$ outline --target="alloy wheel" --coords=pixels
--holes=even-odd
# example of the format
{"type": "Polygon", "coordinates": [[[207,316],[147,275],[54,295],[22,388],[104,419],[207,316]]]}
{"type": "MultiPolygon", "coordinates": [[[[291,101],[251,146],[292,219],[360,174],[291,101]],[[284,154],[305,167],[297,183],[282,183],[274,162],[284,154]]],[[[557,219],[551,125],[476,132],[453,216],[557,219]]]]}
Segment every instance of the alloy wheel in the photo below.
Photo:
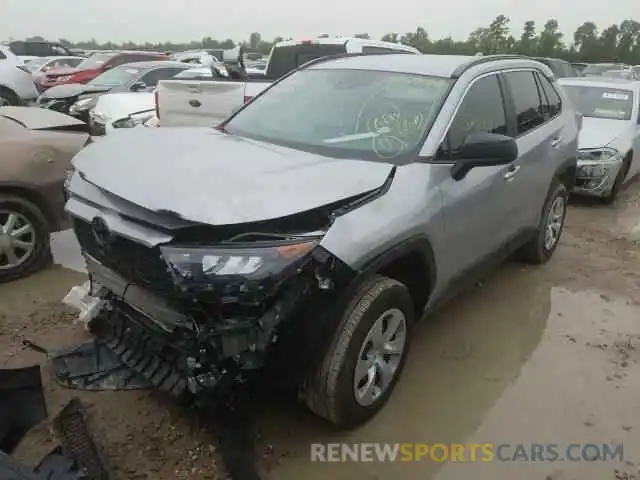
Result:
{"type": "Polygon", "coordinates": [[[32,254],[35,248],[36,242],[36,231],[32,223],[23,214],[13,211],[0,211],[0,270],[7,270],[15,268],[24,263],[32,254]]]}
{"type": "Polygon", "coordinates": [[[393,308],[386,311],[375,320],[366,337],[361,348],[355,365],[353,386],[355,399],[358,404],[365,407],[374,404],[387,390],[394,379],[405,349],[407,332],[407,321],[403,312],[397,308],[393,308]]]}

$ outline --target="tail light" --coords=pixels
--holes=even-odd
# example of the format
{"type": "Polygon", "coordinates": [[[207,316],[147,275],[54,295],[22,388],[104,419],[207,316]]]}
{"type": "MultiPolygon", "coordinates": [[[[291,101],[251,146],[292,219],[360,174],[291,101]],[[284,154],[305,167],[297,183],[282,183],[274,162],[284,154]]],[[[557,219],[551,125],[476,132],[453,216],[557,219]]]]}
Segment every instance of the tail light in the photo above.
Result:
{"type": "Polygon", "coordinates": [[[249,102],[253,99],[253,96],[244,96],[244,102],[245,104],[249,102]]]}
{"type": "Polygon", "coordinates": [[[159,109],[159,102],[158,104],[159,97],[157,88],[154,92],[154,96],[155,108],[156,117],[159,119],[160,118],[159,109]]]}

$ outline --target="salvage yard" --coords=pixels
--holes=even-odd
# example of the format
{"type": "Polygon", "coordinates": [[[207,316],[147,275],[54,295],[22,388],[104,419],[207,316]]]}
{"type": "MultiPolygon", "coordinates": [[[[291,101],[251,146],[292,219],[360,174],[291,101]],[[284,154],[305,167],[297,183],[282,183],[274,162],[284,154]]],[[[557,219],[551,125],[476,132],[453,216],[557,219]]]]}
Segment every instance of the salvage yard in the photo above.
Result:
{"type": "MultiPolygon", "coordinates": [[[[243,442],[240,426],[212,429],[192,412],[150,392],[75,392],[58,387],[45,365],[43,374],[51,416],[77,394],[89,407],[97,435],[108,456],[114,479],[216,479],[226,477],[222,454],[235,453],[237,461],[248,466],[254,457],[264,478],[291,479],[454,479],[458,478],[590,480],[640,478],[640,385],[637,381],[640,365],[640,186],[638,180],[626,190],[612,208],[590,201],[573,201],[561,243],[551,263],[538,268],[507,264],[471,293],[462,296],[418,328],[406,369],[390,402],[374,420],[348,435],[335,432],[279,391],[251,398],[252,423],[247,428],[256,443],[253,453],[243,442]],[[443,464],[431,462],[403,463],[311,463],[308,455],[311,442],[479,442],[624,443],[625,462],[443,464]]],[[[54,238],[53,251],[59,265],[28,278],[0,286],[0,369],[47,363],[41,354],[20,347],[24,338],[50,349],[81,341],[87,334],[61,300],[72,286],[84,282],[78,251],[68,231],[54,238]]],[[[20,460],[32,465],[51,449],[52,435],[47,424],[32,429],[15,455],[20,460]]]]}

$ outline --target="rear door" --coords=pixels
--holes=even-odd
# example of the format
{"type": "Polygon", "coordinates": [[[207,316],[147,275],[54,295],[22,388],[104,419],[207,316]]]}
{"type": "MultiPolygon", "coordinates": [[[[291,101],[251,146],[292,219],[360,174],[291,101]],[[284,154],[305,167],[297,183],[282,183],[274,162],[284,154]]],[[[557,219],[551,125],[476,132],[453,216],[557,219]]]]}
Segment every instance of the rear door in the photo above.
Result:
{"type": "Polygon", "coordinates": [[[512,186],[512,195],[509,201],[509,216],[512,220],[513,235],[523,228],[536,228],[554,174],[561,162],[561,152],[565,146],[563,127],[562,104],[554,86],[545,76],[533,70],[516,70],[502,73],[506,89],[509,93],[508,106],[515,121],[519,157],[511,166],[509,182],[512,186]],[[548,100],[546,90],[553,100],[548,100]]]}

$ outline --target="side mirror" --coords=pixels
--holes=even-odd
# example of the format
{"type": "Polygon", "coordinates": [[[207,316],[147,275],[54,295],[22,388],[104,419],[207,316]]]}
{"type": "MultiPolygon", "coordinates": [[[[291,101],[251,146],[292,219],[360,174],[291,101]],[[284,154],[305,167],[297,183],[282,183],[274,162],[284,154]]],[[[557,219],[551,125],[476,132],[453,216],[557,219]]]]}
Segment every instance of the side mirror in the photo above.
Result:
{"type": "Polygon", "coordinates": [[[468,133],[462,145],[455,153],[455,162],[451,170],[452,177],[457,181],[465,177],[468,172],[473,168],[487,166],[506,165],[517,159],[518,153],[518,149],[517,144],[514,138],[503,135],[479,131],[468,133]]]}
{"type": "Polygon", "coordinates": [[[136,92],[143,90],[145,90],[147,87],[146,83],[140,81],[135,83],[134,83],[131,88],[131,91],[136,92]]]}

